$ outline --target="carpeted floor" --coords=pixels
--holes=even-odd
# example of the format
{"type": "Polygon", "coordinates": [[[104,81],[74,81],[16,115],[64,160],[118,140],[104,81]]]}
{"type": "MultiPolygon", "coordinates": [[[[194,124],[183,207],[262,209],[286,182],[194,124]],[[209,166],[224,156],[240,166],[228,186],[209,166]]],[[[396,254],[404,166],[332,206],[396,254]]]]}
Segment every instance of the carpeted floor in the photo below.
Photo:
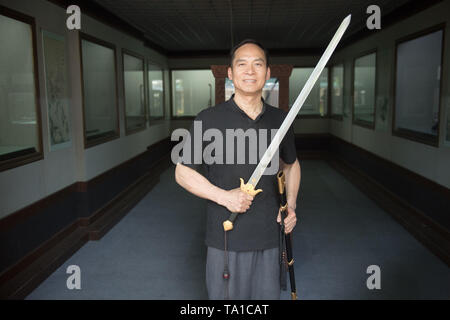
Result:
{"type": "MultiPolygon", "coordinates": [[[[322,161],[306,160],[301,162],[302,178],[297,208],[298,223],[293,235],[296,279],[299,299],[450,299],[450,269],[411,235],[388,214],[379,207],[341,175],[322,161]],[[369,276],[366,269],[371,265],[378,265],[381,271],[381,290],[368,290],[366,283],[369,276]]],[[[29,299],[208,299],[205,284],[205,266],[206,248],[204,244],[205,212],[205,200],[197,198],[178,186],[174,179],[174,165],[161,176],[161,182],[109,232],[99,241],[90,241],[77,252],[26,298],[29,299]],[[81,290],[69,290],[65,284],[69,275],[65,272],[69,265],[78,265],[81,270],[81,290]]],[[[282,292],[281,299],[290,299],[289,292],[282,292]]]]}

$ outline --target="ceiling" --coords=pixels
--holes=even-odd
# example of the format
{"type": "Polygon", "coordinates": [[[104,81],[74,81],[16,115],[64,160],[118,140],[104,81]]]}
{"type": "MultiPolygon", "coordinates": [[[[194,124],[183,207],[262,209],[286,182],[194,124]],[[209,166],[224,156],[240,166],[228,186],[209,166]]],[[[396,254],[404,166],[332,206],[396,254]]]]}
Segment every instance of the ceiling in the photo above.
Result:
{"type": "MultiPolygon", "coordinates": [[[[366,13],[367,7],[375,2],[371,0],[206,0],[93,0],[97,5],[142,33],[148,44],[168,55],[206,53],[223,53],[229,51],[232,45],[246,38],[253,38],[263,43],[271,53],[303,50],[306,52],[321,51],[329,42],[343,18],[352,13],[352,21],[342,41],[347,42],[359,34],[369,32],[366,26],[366,20],[371,15],[366,13]]],[[[400,17],[406,8],[417,7],[418,0],[377,0],[376,4],[381,8],[381,28],[386,18],[400,17]]]]}

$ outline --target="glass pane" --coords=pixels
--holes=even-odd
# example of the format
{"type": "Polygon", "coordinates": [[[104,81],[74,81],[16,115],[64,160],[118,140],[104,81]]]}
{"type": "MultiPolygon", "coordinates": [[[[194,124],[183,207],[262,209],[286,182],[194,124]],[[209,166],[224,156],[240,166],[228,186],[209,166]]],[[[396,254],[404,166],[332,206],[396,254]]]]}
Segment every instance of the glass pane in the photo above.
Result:
{"type": "MultiPolygon", "coordinates": [[[[327,92],[328,88],[328,68],[325,68],[322,72],[307,98],[306,99],[299,113],[301,115],[318,115],[325,116],[327,112],[327,106],[328,96],[327,92]]],[[[313,68],[293,68],[289,81],[289,106],[291,108],[307,81],[313,70],[313,68]]]]}
{"type": "Polygon", "coordinates": [[[354,71],[354,120],[361,120],[365,122],[374,123],[375,85],[376,52],[355,60],[354,71]]]}
{"type": "Polygon", "coordinates": [[[148,64],[148,72],[149,94],[149,113],[151,117],[163,117],[164,113],[164,92],[163,75],[163,71],[159,67],[148,64]]]}
{"type": "Polygon", "coordinates": [[[127,130],[131,130],[144,127],[146,121],[145,117],[144,78],[144,60],[127,54],[124,54],[124,76],[125,98],[126,122],[127,130]]]}
{"type": "Polygon", "coordinates": [[[443,31],[438,31],[433,33],[399,44],[397,50],[396,85],[395,110],[395,128],[403,128],[418,132],[436,136],[438,123],[440,90],[441,57],[442,51],[442,37],[443,31]]]}
{"type": "Polygon", "coordinates": [[[0,56],[0,161],[5,160],[12,157],[34,152],[39,151],[39,138],[40,133],[38,129],[36,106],[34,65],[33,54],[32,29],[30,25],[10,18],[0,14],[0,41],[1,45],[0,56]]]}
{"type": "Polygon", "coordinates": [[[332,114],[339,115],[343,115],[343,105],[344,99],[343,101],[344,83],[344,68],[343,64],[332,67],[332,89],[331,98],[332,114]]]}
{"type": "Polygon", "coordinates": [[[215,99],[215,79],[211,70],[172,70],[173,106],[173,116],[196,116],[201,110],[214,105],[215,99]]]}
{"type": "Polygon", "coordinates": [[[87,140],[91,140],[100,137],[116,133],[117,123],[116,94],[115,54],[113,49],[82,39],[82,46],[83,82],[84,105],[85,127],[87,140]]]}
{"type": "MultiPolygon", "coordinates": [[[[262,96],[267,104],[279,108],[279,82],[277,78],[271,78],[266,81],[265,85],[263,88],[262,96]]],[[[234,93],[234,85],[232,81],[226,78],[225,85],[225,100],[229,100],[234,93]]]]}

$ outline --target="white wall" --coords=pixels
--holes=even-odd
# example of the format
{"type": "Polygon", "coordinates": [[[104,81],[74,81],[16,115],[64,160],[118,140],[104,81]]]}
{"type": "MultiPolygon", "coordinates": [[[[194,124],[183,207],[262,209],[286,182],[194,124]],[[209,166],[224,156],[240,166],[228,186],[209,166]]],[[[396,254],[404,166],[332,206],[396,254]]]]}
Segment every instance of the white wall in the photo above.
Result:
{"type": "Polygon", "coordinates": [[[382,30],[336,52],[332,58],[331,63],[345,62],[345,96],[344,100],[345,108],[349,114],[341,121],[330,119],[330,132],[334,135],[427,178],[437,183],[450,188],[450,144],[445,144],[445,139],[448,109],[450,108],[450,95],[449,71],[450,57],[449,53],[450,35],[450,1],[444,1],[432,7],[384,29],[381,21],[382,30]],[[393,88],[394,84],[395,40],[446,21],[444,45],[443,76],[442,81],[440,127],[439,137],[440,143],[438,148],[391,135],[394,95],[393,88]],[[377,94],[378,99],[388,98],[388,118],[385,125],[377,119],[375,130],[351,124],[351,76],[354,58],[364,52],[377,48],[377,94]]]}
{"type": "Polygon", "coordinates": [[[35,18],[36,24],[37,49],[42,129],[44,159],[23,166],[0,172],[0,219],[78,181],[87,181],[137,155],[145,151],[148,146],[170,136],[168,74],[165,70],[165,93],[166,119],[153,122],[146,130],[125,137],[124,114],[123,73],[122,64],[121,49],[125,48],[146,57],[163,68],[167,69],[167,58],[151,49],[144,46],[141,41],[93,19],[82,13],[81,22],[81,31],[88,34],[116,45],[117,55],[116,63],[118,74],[119,113],[120,123],[120,138],[88,149],[84,149],[80,65],[78,31],[69,31],[66,27],[66,20],[68,16],[63,8],[44,0],[17,0],[13,1],[0,0],[0,5],[10,8],[35,18]],[[70,107],[72,146],[68,148],[49,152],[49,142],[44,68],[41,29],[66,36],[68,60],[70,107]]]}

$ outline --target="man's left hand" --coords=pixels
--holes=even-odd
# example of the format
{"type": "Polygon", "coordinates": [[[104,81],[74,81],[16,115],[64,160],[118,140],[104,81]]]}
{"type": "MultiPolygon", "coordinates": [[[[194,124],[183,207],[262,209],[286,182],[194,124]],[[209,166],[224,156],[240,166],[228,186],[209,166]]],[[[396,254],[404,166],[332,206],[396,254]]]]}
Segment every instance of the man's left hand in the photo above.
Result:
{"type": "MultiPolygon", "coordinates": [[[[296,225],[297,220],[295,210],[288,206],[287,211],[287,216],[284,220],[285,232],[286,234],[291,233],[294,228],[296,225]]],[[[277,218],[277,222],[280,223],[281,223],[281,215],[279,211],[277,218]]]]}

